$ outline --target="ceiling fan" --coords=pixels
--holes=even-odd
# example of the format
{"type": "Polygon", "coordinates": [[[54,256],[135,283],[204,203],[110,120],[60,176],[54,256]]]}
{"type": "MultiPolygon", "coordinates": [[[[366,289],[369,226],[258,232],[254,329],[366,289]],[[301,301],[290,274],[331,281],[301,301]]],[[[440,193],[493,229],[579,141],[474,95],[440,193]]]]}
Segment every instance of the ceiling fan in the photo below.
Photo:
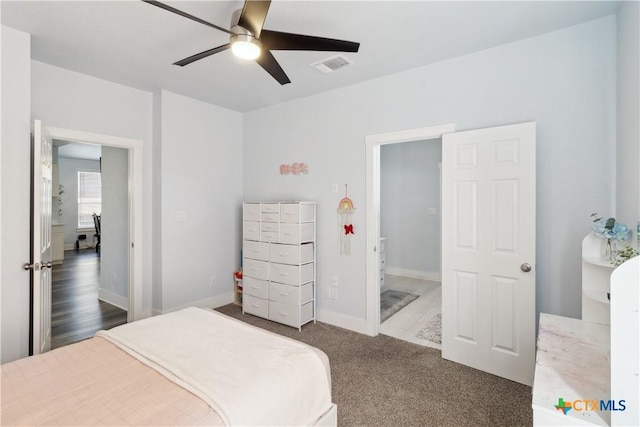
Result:
{"type": "Polygon", "coordinates": [[[331,51],[348,52],[357,52],[360,44],[355,42],[305,35],[273,31],[262,28],[272,0],[245,0],[243,8],[235,11],[232,16],[230,31],[158,1],[148,0],[141,0],[147,3],[224,32],[230,34],[230,42],[226,44],[201,52],[174,63],[174,65],[184,66],[230,48],[235,55],[245,59],[254,60],[277,81],[282,85],[290,83],[289,78],[271,53],[272,50],[331,51]]]}

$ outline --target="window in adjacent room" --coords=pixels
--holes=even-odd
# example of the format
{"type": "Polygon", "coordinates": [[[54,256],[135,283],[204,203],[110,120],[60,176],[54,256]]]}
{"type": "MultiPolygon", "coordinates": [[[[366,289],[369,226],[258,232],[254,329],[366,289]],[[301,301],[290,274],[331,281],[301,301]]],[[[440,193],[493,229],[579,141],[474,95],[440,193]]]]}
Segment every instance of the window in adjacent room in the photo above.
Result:
{"type": "Polygon", "coordinates": [[[93,213],[101,215],[101,174],[98,172],[78,171],[78,228],[94,228],[93,213]]]}

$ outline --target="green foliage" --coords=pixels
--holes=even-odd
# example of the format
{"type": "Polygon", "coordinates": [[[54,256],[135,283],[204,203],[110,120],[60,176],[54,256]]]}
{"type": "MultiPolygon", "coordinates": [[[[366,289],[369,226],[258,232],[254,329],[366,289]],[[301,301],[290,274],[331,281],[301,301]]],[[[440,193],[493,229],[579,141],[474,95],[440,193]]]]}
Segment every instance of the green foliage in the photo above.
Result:
{"type": "Polygon", "coordinates": [[[630,259],[640,255],[640,253],[634,248],[627,244],[624,244],[623,248],[616,251],[615,258],[611,262],[613,266],[618,266],[630,259]]]}

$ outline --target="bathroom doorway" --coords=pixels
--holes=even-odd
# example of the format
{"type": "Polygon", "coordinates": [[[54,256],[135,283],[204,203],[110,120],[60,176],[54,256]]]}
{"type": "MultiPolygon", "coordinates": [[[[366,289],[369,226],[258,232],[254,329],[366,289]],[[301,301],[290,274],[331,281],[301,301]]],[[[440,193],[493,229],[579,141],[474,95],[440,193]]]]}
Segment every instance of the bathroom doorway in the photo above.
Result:
{"type": "Polygon", "coordinates": [[[429,347],[440,348],[441,338],[441,213],[440,205],[442,138],[434,138],[380,146],[380,329],[380,333],[429,347]]]}

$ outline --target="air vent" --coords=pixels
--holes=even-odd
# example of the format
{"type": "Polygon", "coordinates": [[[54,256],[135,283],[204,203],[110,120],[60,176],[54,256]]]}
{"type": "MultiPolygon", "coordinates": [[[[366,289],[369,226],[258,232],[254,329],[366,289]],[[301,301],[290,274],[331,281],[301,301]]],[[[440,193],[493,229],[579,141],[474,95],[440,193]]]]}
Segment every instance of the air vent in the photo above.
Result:
{"type": "Polygon", "coordinates": [[[312,64],[312,66],[324,73],[329,73],[353,64],[350,60],[343,56],[338,55],[338,56],[331,57],[319,62],[312,64]]]}

